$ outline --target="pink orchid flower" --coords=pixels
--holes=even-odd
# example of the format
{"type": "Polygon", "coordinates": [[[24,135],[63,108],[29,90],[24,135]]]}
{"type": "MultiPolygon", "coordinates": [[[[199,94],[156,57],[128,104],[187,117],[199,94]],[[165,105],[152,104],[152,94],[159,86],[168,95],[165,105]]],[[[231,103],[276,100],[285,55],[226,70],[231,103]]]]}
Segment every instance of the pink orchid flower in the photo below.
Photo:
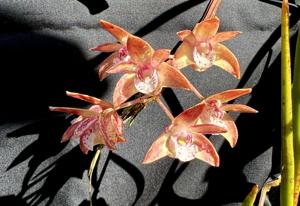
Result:
{"type": "Polygon", "coordinates": [[[166,156],[179,159],[179,160],[184,162],[189,161],[195,158],[199,159],[213,166],[219,166],[219,157],[213,145],[203,134],[210,134],[226,132],[225,128],[210,124],[197,124],[197,120],[204,108],[205,104],[201,103],[184,111],[175,118],[174,119],[171,124],[160,136],[152,145],[148,151],[144,159],[143,163],[147,164],[155,161],[166,156]]]}
{"type": "Polygon", "coordinates": [[[189,80],[178,70],[165,62],[164,61],[168,59],[170,51],[165,49],[155,50],[145,41],[139,37],[129,36],[127,40],[127,49],[130,59],[129,61],[118,64],[107,71],[107,73],[125,73],[118,82],[114,91],[113,100],[115,106],[119,105],[138,92],[151,96],[158,95],[163,87],[168,87],[181,88],[189,90],[191,89],[189,80]]]}
{"type": "Polygon", "coordinates": [[[126,45],[128,37],[132,35],[124,29],[118,26],[106,21],[102,20],[99,21],[100,25],[106,30],[110,33],[116,38],[117,42],[113,43],[107,43],[101,44],[95,47],[90,49],[91,51],[110,52],[114,52],[102,62],[99,67],[99,77],[101,81],[106,77],[107,77],[108,73],[106,73],[107,70],[120,63],[124,62],[128,62],[130,58],[128,55],[128,53],[126,45]]]}
{"type": "Polygon", "coordinates": [[[238,60],[235,56],[227,47],[220,43],[221,42],[231,39],[241,33],[237,31],[221,32],[217,33],[220,23],[219,17],[214,16],[201,22],[196,24],[195,28],[191,31],[192,30],[184,30],[177,33],[178,37],[183,41],[176,51],[174,55],[174,59],[171,64],[179,69],[183,68],[187,66],[191,66],[195,70],[201,72],[206,70],[213,65],[215,65],[223,69],[231,74],[237,78],[240,78],[240,68],[238,60]]]}
{"type": "Polygon", "coordinates": [[[236,145],[238,138],[238,133],[237,128],[234,122],[231,117],[226,113],[229,111],[235,112],[254,113],[258,111],[246,105],[240,104],[227,104],[227,102],[235,99],[241,96],[251,93],[250,87],[245,89],[238,89],[228,90],[211,96],[207,98],[200,103],[204,105],[204,107],[198,118],[197,124],[213,124],[222,127],[228,131],[221,134],[230,144],[232,148],[236,145]]]}
{"type": "Polygon", "coordinates": [[[53,111],[64,112],[73,114],[80,115],[80,116],[72,121],[72,125],[67,129],[63,135],[62,142],[64,142],[70,139],[79,139],[80,143],[80,147],[83,153],[87,154],[89,150],[93,150],[93,146],[96,145],[101,144],[106,146],[110,149],[116,149],[115,143],[120,142],[124,142],[125,140],[123,136],[123,122],[122,120],[114,109],[113,105],[103,100],[93,97],[86,95],[71,92],[67,92],[67,95],[76,98],[86,101],[93,104],[89,109],[83,109],[63,107],[50,107],[50,110],[53,111]]]}

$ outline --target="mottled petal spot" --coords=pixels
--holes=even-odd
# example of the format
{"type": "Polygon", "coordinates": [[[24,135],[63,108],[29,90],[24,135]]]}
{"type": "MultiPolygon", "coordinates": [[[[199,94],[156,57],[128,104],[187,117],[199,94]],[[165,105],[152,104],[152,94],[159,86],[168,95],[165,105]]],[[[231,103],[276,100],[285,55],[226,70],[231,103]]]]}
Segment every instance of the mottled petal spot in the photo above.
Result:
{"type": "Polygon", "coordinates": [[[140,92],[144,94],[149,94],[153,92],[157,89],[159,82],[158,74],[156,70],[152,69],[151,68],[147,66],[143,66],[138,69],[136,77],[134,80],[134,84],[136,89],[140,92]]]}
{"type": "Polygon", "coordinates": [[[211,43],[207,42],[200,42],[195,48],[194,46],[193,54],[193,58],[196,65],[197,65],[196,70],[202,72],[200,71],[204,71],[207,69],[212,66],[216,58],[216,55],[213,49],[213,47],[211,43]]]}

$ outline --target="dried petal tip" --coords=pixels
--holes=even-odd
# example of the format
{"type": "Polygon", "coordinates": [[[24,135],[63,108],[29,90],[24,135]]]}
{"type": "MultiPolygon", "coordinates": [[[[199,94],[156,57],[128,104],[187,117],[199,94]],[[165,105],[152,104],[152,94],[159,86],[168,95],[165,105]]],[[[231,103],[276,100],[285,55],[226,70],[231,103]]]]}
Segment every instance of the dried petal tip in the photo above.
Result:
{"type": "Polygon", "coordinates": [[[55,111],[57,107],[49,106],[49,110],[51,111],[55,111]]]}

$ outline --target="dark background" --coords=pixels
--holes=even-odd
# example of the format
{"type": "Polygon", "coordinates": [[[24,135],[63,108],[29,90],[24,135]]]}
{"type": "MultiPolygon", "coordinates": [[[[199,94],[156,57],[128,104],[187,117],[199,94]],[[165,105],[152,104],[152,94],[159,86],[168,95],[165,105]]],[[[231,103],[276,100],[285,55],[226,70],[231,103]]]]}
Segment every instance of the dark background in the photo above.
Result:
{"type": "MultiPolygon", "coordinates": [[[[66,90],[84,93],[109,100],[119,76],[111,76],[102,82],[98,80],[97,67],[107,55],[90,52],[88,49],[104,42],[113,41],[113,38],[98,25],[98,19],[104,19],[121,26],[131,32],[146,39],[155,48],[173,48],[178,42],[176,32],[185,29],[191,29],[202,16],[208,1],[196,0],[128,0],[124,1],[110,0],[43,0],[0,0],[0,7],[0,158],[0,205],[88,205],[88,183],[87,172],[93,153],[83,154],[75,142],[60,143],[61,136],[70,123],[72,117],[62,114],[48,112],[48,106],[64,106],[83,107],[87,104],[64,96],[66,90]]],[[[94,180],[95,189],[93,196],[94,205],[168,205],[172,204],[201,205],[239,205],[255,183],[261,185],[269,178],[279,174],[280,164],[280,1],[256,0],[223,0],[217,14],[221,20],[220,31],[238,30],[243,32],[240,36],[225,43],[236,55],[241,64],[241,79],[237,80],[218,68],[213,68],[204,73],[197,73],[187,68],[183,71],[203,95],[207,96],[227,89],[249,87],[253,87],[253,93],[236,101],[253,107],[260,111],[257,115],[248,114],[234,115],[239,131],[239,142],[233,150],[220,136],[209,137],[219,151],[221,162],[220,168],[210,167],[203,162],[195,160],[188,163],[181,163],[173,159],[165,158],[150,165],[141,164],[147,149],[170,122],[157,105],[152,104],[140,113],[132,126],[126,129],[127,143],[118,145],[118,152],[109,152],[104,148],[94,180]]],[[[191,93],[179,90],[166,90],[163,95],[173,113],[177,114],[198,102],[197,98],[191,93]]],[[[291,44],[295,44],[297,23],[299,16],[299,7],[291,4],[291,44]]],[[[270,197],[266,205],[278,205],[278,188],[270,193],[270,197]]]]}

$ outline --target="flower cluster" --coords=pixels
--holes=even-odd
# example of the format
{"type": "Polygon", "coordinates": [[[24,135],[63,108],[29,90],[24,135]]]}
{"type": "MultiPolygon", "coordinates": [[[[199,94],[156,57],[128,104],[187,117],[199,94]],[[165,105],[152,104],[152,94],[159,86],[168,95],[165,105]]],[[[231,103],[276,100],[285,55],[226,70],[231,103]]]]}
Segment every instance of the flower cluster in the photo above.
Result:
{"type": "Polygon", "coordinates": [[[228,102],[251,92],[251,88],[229,90],[204,98],[184,75],[181,71],[182,68],[189,67],[199,72],[203,72],[215,64],[235,77],[240,79],[240,67],[235,55],[225,46],[221,42],[232,39],[241,32],[235,31],[217,33],[221,20],[214,14],[196,24],[193,30],[185,30],[177,33],[181,43],[175,53],[170,55],[170,49],[160,49],[156,50],[146,41],[128,32],[124,29],[107,21],[100,20],[101,26],[116,38],[116,42],[101,44],[91,49],[91,51],[112,53],[99,66],[99,77],[101,81],[109,75],[119,73],[123,74],[117,83],[114,91],[112,103],[90,96],[67,91],[67,95],[93,104],[89,109],[82,109],[62,107],[50,107],[50,110],[80,115],[72,123],[63,136],[62,142],[74,138],[80,138],[80,149],[86,154],[95,145],[101,144],[112,150],[116,149],[115,143],[126,141],[123,135],[123,120],[117,111],[132,108],[138,104],[145,104],[155,100],[162,108],[171,120],[171,123],[152,145],[146,154],[143,163],[150,163],[166,156],[178,159],[182,161],[189,161],[195,158],[199,159],[213,166],[219,166],[219,157],[214,147],[205,134],[221,134],[233,148],[237,144],[238,132],[234,122],[227,112],[239,112],[256,113],[256,109],[240,104],[228,104],[228,102]],[[171,113],[159,98],[164,87],[185,89],[194,92],[200,99],[198,104],[184,111],[174,118],[171,113]]]}

